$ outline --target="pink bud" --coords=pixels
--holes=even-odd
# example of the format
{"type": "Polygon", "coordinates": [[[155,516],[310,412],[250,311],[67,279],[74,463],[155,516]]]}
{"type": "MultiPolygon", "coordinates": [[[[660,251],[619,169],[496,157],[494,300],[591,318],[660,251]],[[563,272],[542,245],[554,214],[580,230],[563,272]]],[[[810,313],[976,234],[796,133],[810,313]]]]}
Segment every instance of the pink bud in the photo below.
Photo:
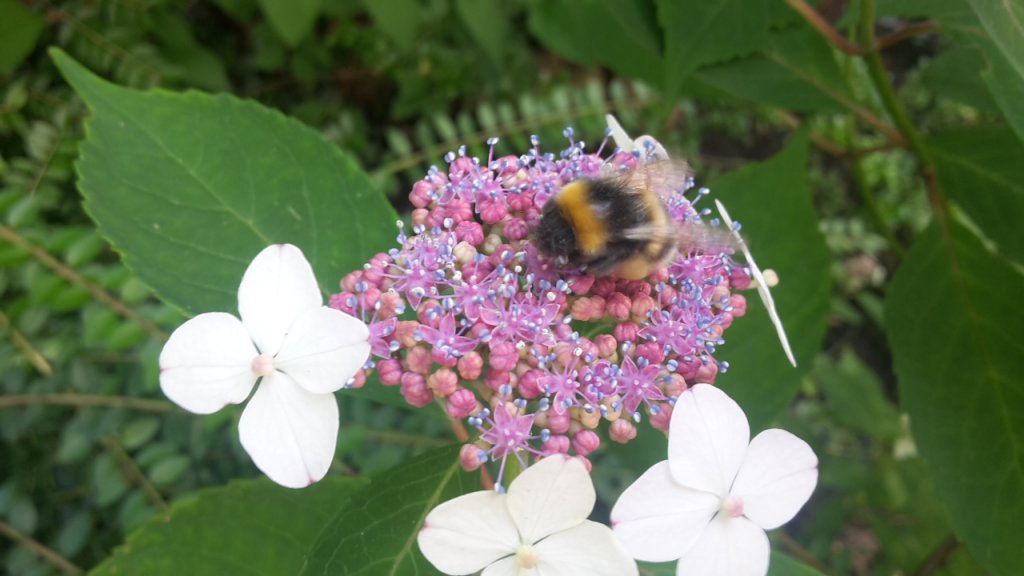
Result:
{"type": "Polygon", "coordinates": [[[734,321],[734,317],[732,313],[727,312],[723,312],[719,317],[720,324],[723,330],[729,328],[734,321]]]}
{"type": "Polygon", "coordinates": [[[397,323],[394,339],[399,342],[401,346],[408,349],[416,345],[417,341],[416,334],[420,328],[419,322],[413,321],[401,321],[397,323]]]}
{"type": "Polygon", "coordinates": [[[693,380],[695,383],[714,383],[718,372],[718,365],[713,362],[709,361],[704,363],[698,368],[693,380]]]}
{"type": "Polygon", "coordinates": [[[688,387],[688,386],[683,376],[677,373],[672,373],[670,376],[670,382],[666,386],[664,392],[668,397],[677,397],[683,393],[688,387]]]}
{"type": "Polygon", "coordinates": [[[632,422],[625,418],[620,418],[611,423],[609,432],[610,437],[613,441],[624,444],[635,438],[638,432],[632,422]]]}
{"type": "Polygon", "coordinates": [[[352,381],[349,385],[350,389],[357,389],[361,388],[365,385],[366,381],[366,370],[359,370],[352,376],[352,381]]]}
{"type": "Polygon", "coordinates": [[[656,404],[659,408],[658,414],[650,414],[650,422],[653,427],[659,430],[668,432],[673,409],[671,405],[667,403],[656,404]]]}
{"type": "Polygon", "coordinates": [[[406,401],[410,404],[417,407],[423,407],[429,404],[433,401],[433,395],[430,390],[426,387],[425,381],[422,375],[410,372],[405,372],[401,379],[401,392],[406,401]]]}
{"type": "Polygon", "coordinates": [[[410,202],[417,208],[425,208],[431,203],[430,196],[434,189],[434,186],[431,182],[424,180],[420,180],[415,183],[409,196],[410,202]]]}
{"type": "Polygon", "coordinates": [[[595,295],[599,295],[606,298],[615,292],[616,283],[615,279],[606,276],[595,280],[595,281],[590,292],[595,295]]]}
{"type": "Polygon", "coordinates": [[[532,369],[526,371],[520,376],[517,389],[520,395],[526,399],[532,399],[540,396],[543,392],[543,385],[542,380],[544,376],[544,371],[532,369]]]}
{"type": "Polygon", "coordinates": [[[458,378],[455,372],[447,368],[441,368],[430,375],[427,379],[426,384],[429,389],[433,391],[436,396],[442,398],[449,396],[456,390],[458,382],[458,378]]]}
{"type": "Polygon", "coordinates": [[[474,444],[466,444],[461,447],[459,455],[459,461],[462,468],[468,472],[472,472],[480,468],[480,467],[486,459],[481,456],[485,453],[480,448],[474,444]]]}
{"type": "Polygon", "coordinates": [[[483,229],[479,223],[471,221],[465,221],[458,224],[455,229],[456,238],[461,241],[464,241],[473,246],[478,246],[483,242],[485,237],[483,229]]]}
{"type": "Polygon", "coordinates": [[[482,221],[488,224],[495,224],[502,220],[508,213],[507,207],[502,201],[488,200],[476,203],[482,221]]]}
{"type": "Polygon", "coordinates": [[[570,441],[568,437],[563,435],[551,435],[542,445],[542,450],[545,455],[562,454],[567,453],[570,447],[570,441]]]}
{"type": "Polygon", "coordinates": [[[602,358],[610,358],[617,352],[618,343],[615,338],[615,337],[609,334],[600,334],[594,337],[594,342],[597,348],[598,356],[602,358]]]}
{"type": "Polygon", "coordinates": [[[431,361],[442,366],[451,367],[455,367],[457,364],[458,358],[439,348],[431,348],[431,361]]]}
{"type": "Polygon", "coordinates": [[[574,458],[582,464],[588,473],[590,473],[592,469],[592,463],[586,457],[582,456],[575,456],[574,458]]]}
{"type": "Polygon", "coordinates": [[[519,358],[519,353],[515,345],[511,342],[494,342],[492,341],[490,345],[490,353],[489,357],[491,366],[494,370],[505,371],[510,371],[517,365],[519,358]]]}
{"type": "Polygon", "coordinates": [[[401,380],[402,372],[401,363],[397,360],[391,359],[380,360],[377,364],[377,369],[381,383],[387,386],[391,386],[399,384],[401,380]]]}
{"type": "Polygon", "coordinates": [[[503,232],[505,237],[511,240],[521,240],[527,237],[529,230],[525,221],[520,218],[512,218],[504,224],[503,232]]]}
{"type": "Polygon", "coordinates": [[[607,302],[605,310],[606,314],[617,320],[623,321],[629,318],[631,303],[630,299],[624,294],[620,292],[614,292],[607,298],[607,302]]]}
{"type": "Polygon", "coordinates": [[[471,204],[462,200],[452,200],[446,206],[449,217],[457,224],[468,221],[472,221],[473,216],[473,212],[471,204]]]}
{"type": "Polygon", "coordinates": [[[633,322],[624,322],[617,325],[613,330],[613,335],[616,340],[620,342],[635,342],[638,334],[638,325],[633,322]]]}
{"type": "Polygon", "coordinates": [[[405,306],[404,300],[397,292],[391,291],[381,293],[380,297],[381,307],[378,313],[378,320],[384,320],[392,318],[396,315],[397,310],[405,306]]]}
{"type": "Polygon", "coordinates": [[[656,308],[656,303],[651,296],[644,294],[639,294],[634,296],[631,308],[632,315],[639,318],[646,318],[649,312],[656,308]]]}
{"type": "Polygon", "coordinates": [[[455,391],[448,397],[446,411],[449,417],[456,419],[463,419],[478,411],[479,405],[472,391],[463,388],[455,391]]]}
{"type": "Polygon", "coordinates": [[[552,409],[546,411],[547,415],[547,426],[553,433],[562,434],[568,431],[572,421],[568,410],[560,414],[559,414],[552,409]]]}
{"type": "Polygon", "coordinates": [[[745,296],[738,294],[734,294],[730,296],[730,304],[732,307],[731,314],[735,317],[740,317],[745,315],[747,310],[747,302],[745,296]]]}
{"type": "Polygon", "coordinates": [[[487,370],[484,379],[484,384],[489,388],[495,392],[499,392],[499,389],[506,384],[510,384],[511,376],[511,372],[491,368],[487,370]]]}
{"type": "Polygon", "coordinates": [[[665,360],[665,356],[660,344],[653,342],[644,342],[636,346],[636,353],[637,357],[642,357],[647,359],[652,364],[660,364],[665,360]]]}
{"type": "Polygon", "coordinates": [[[429,372],[432,362],[431,356],[426,347],[417,345],[409,349],[405,359],[405,364],[408,371],[426,375],[429,372]]]}
{"type": "Polygon", "coordinates": [[[572,444],[575,451],[578,455],[585,456],[591,453],[600,446],[600,438],[596,433],[591,430],[581,430],[573,436],[572,444]]]}
{"type": "Polygon", "coordinates": [[[413,225],[416,226],[424,225],[427,220],[429,214],[429,210],[422,208],[417,208],[412,211],[411,218],[413,225]]]}
{"type": "Polygon", "coordinates": [[[572,277],[570,284],[570,289],[574,294],[581,295],[590,292],[595,282],[595,277],[591,275],[587,274],[572,277]]]}
{"type": "Polygon", "coordinates": [[[729,282],[731,287],[736,290],[745,290],[751,285],[751,278],[742,267],[734,267],[729,277],[729,282]]]}
{"type": "Polygon", "coordinates": [[[457,368],[460,376],[465,380],[475,380],[481,376],[483,365],[483,360],[480,354],[475,351],[469,351],[457,360],[457,368]]]}

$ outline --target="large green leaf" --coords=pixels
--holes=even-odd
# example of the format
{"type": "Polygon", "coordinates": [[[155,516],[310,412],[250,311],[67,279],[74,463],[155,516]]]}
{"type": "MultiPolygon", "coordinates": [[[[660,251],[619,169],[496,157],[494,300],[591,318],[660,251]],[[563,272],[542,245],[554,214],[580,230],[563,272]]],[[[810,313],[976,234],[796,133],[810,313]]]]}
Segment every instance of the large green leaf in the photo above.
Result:
{"type": "Polygon", "coordinates": [[[265,479],[233,482],[227,486],[199,491],[186,499],[177,502],[128,537],[126,544],[91,572],[91,576],[138,575],[157,576],[246,574],[273,576],[298,573],[315,538],[349,497],[365,485],[365,481],[352,478],[328,478],[315,485],[301,490],[283,488],[265,479]]]}
{"type": "Polygon", "coordinates": [[[954,99],[984,111],[998,111],[997,105],[989,91],[984,84],[978,82],[978,73],[986,68],[986,61],[981,51],[973,47],[964,45],[954,45],[941,53],[927,64],[922,73],[922,78],[927,87],[941,97],[954,99]]]}
{"type": "Polygon", "coordinates": [[[807,180],[808,139],[805,132],[796,134],[779,154],[765,162],[751,165],[711,183],[712,196],[721,200],[735,220],[743,223],[742,231],[759,266],[776,270],[781,282],[772,292],[799,365],[793,369],[784,355],[766,311],[754,290],[745,293],[748,305],[747,316],[737,319],[725,334],[726,344],[717,350],[716,356],[731,363],[727,373],[719,375],[718,383],[746,410],[753,430],[764,428],[772,418],[788,405],[798,390],[801,377],[811,366],[825,333],[830,291],[829,255],[817,224],[807,180]]]}
{"type": "Polygon", "coordinates": [[[320,0],[258,0],[260,6],[271,26],[280,38],[289,46],[295,47],[312,31],[313,26],[320,11],[320,0]]]}
{"type": "Polygon", "coordinates": [[[943,191],[959,205],[982,230],[984,235],[996,243],[1002,253],[1020,262],[1024,262],[1024,234],[1021,234],[1020,222],[1024,209],[1024,146],[1011,131],[1001,127],[977,127],[951,130],[928,137],[927,144],[932,150],[936,165],[939,183],[943,191]]]}
{"type": "Polygon", "coordinates": [[[1016,72],[1017,77],[1024,77],[1024,0],[970,0],[970,4],[978,18],[996,45],[1016,72]]]}
{"type": "Polygon", "coordinates": [[[339,574],[350,576],[395,576],[440,574],[424,559],[416,543],[416,537],[428,512],[442,502],[480,487],[473,474],[463,472],[458,462],[458,447],[454,446],[429,452],[374,479],[370,486],[358,493],[324,529],[312,550],[301,574],[305,576],[325,576],[339,574]]]}
{"type": "Polygon", "coordinates": [[[1024,98],[1024,77],[1013,68],[1007,59],[995,46],[991,41],[981,40],[977,42],[985,56],[986,64],[982,70],[981,76],[990,94],[1006,117],[1008,122],[1020,140],[1024,141],[1024,107],[1020,106],[1024,98]]]}
{"type": "Polygon", "coordinates": [[[773,14],[772,2],[768,0],[720,0],[713,2],[702,0],[657,0],[658,19],[664,34],[664,67],[665,87],[667,94],[677,94],[686,78],[700,66],[751,53],[762,47],[767,40],[773,14]]]}
{"type": "Polygon", "coordinates": [[[63,74],[92,110],[76,166],[86,208],[104,234],[122,254],[125,262],[166,300],[192,313],[236,310],[237,287],[248,263],[266,244],[289,242],[300,247],[310,261],[324,290],[336,290],[338,279],[393,243],[396,216],[384,198],[354,162],[311,129],[272,110],[225,95],[130,90],[102,81],[58,49],[51,52],[63,74]]]}
{"type": "Polygon", "coordinates": [[[651,2],[644,0],[633,2],[618,2],[614,0],[547,0],[531,3],[528,23],[531,33],[550,49],[572,60],[585,65],[603,65],[622,75],[652,83],[660,83],[662,76],[662,61],[660,35],[651,2]]]}
{"type": "Polygon", "coordinates": [[[948,509],[953,527],[976,559],[994,574],[1017,575],[1024,560],[1024,549],[1019,544],[1020,520],[1024,512],[1024,343],[1024,310],[1019,301],[1024,292],[1024,278],[1019,270],[985,248],[982,242],[966,228],[953,220],[945,230],[936,222],[918,239],[891,284],[886,301],[886,328],[892,348],[903,407],[908,411],[919,452],[926,461],[940,499],[948,509]]]}
{"type": "Polygon", "coordinates": [[[697,78],[739,97],[799,111],[837,111],[842,109],[842,103],[851,103],[855,101],[847,86],[829,45],[817,32],[805,26],[771,34],[766,46],[755,55],[704,68],[697,72],[697,78]]]}

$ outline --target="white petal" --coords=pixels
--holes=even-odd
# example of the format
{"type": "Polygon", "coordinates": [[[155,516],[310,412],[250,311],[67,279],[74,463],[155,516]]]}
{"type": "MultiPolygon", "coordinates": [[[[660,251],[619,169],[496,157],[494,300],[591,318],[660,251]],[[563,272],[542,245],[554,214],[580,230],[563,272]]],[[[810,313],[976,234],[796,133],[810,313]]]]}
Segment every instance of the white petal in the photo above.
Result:
{"type": "Polygon", "coordinates": [[[786,355],[792,366],[796,367],[797,365],[782,323],[777,311],[767,283],[742,237],[734,227],[731,219],[723,204],[716,198],[715,203],[725,223],[729,228],[739,244],[745,259],[757,284],[757,291],[769,314],[771,320],[776,330],[778,337],[786,355]]]}
{"type": "Polygon", "coordinates": [[[709,384],[697,384],[682,394],[675,405],[670,423],[668,450],[668,459],[673,477],[679,483],[688,487],[709,492],[723,497],[727,495],[742,462],[749,440],[749,425],[741,408],[721,390],[709,384]]]}
{"type": "Polygon", "coordinates": [[[276,372],[262,379],[256,392],[246,407],[239,422],[240,442],[259,469],[278,484],[294,488],[305,487],[323,478],[330,466],[334,456],[339,426],[338,406],[333,394],[313,394],[294,383],[286,374],[276,372]]]}
{"type": "Polygon", "coordinates": [[[261,352],[273,356],[277,353],[285,333],[299,315],[309,309],[322,307],[323,301],[312,268],[299,249],[292,244],[270,245],[259,253],[246,270],[239,288],[239,311],[243,322],[261,352]]]}
{"type": "Polygon", "coordinates": [[[776,528],[789,521],[809,499],[816,485],[818,474],[818,459],[809,445],[801,439],[786,431],[778,429],[768,429],[757,435],[751,442],[731,492],[735,496],[742,498],[744,515],[765,530],[776,528]]]}
{"type": "Polygon", "coordinates": [[[730,518],[720,515],[713,520],[695,545],[677,564],[677,576],[766,576],[769,565],[770,545],[765,532],[744,517],[730,518]]]}
{"type": "Polygon", "coordinates": [[[636,563],[608,526],[587,520],[575,527],[552,534],[534,546],[539,557],[538,570],[542,575],[573,576],[635,576],[638,572],[636,563]]]}
{"type": "Polygon", "coordinates": [[[674,481],[670,473],[668,462],[664,461],[653,466],[624,491],[612,509],[611,518],[615,533],[634,557],[642,561],[665,562],[680,558],[692,547],[720,507],[720,500],[716,495],[683,487],[674,481]]]}
{"type": "Polygon", "coordinates": [[[417,538],[421,552],[436,568],[449,575],[461,575],[474,573],[504,557],[515,553],[519,543],[519,537],[506,506],[506,497],[493,491],[481,491],[464,495],[440,504],[429,513],[417,538]]]}
{"type": "Polygon", "coordinates": [[[313,393],[327,393],[337,391],[364,365],[370,353],[369,330],[363,322],[343,312],[325,307],[318,307],[302,313],[290,327],[274,360],[275,368],[287,374],[301,386],[313,393]]]}
{"type": "Polygon", "coordinates": [[[537,574],[536,570],[530,569],[522,569],[519,565],[516,556],[509,556],[498,561],[492,564],[482,571],[481,576],[533,576],[537,574]]]}
{"type": "Polygon", "coordinates": [[[596,500],[595,490],[589,475],[582,463],[575,459],[560,455],[549,456],[527,468],[512,482],[508,490],[507,505],[524,543],[533,543],[550,534],[578,525],[590,515],[596,500]]]}
{"type": "Polygon", "coordinates": [[[618,148],[625,152],[631,152],[634,146],[634,142],[625,131],[621,125],[612,114],[606,114],[606,122],[609,129],[613,140],[618,148]]]}
{"type": "Polygon", "coordinates": [[[159,360],[161,388],[167,397],[185,409],[198,414],[213,413],[230,403],[240,403],[248,396],[257,377],[251,370],[251,362],[258,354],[245,328],[238,318],[226,313],[203,313],[187,321],[173,332],[161,351],[159,360]]]}

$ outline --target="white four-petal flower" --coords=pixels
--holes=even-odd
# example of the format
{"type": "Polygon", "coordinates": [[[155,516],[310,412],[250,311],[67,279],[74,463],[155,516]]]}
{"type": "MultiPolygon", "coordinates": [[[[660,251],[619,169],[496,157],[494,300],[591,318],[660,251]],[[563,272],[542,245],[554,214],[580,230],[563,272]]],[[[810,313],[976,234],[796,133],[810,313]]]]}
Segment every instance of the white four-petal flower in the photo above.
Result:
{"type": "Polygon", "coordinates": [[[561,455],[552,455],[529,467],[513,480],[506,494],[490,491],[480,491],[464,495],[439,505],[429,513],[418,536],[419,549],[436,568],[448,575],[468,575],[483,570],[482,576],[635,576],[638,572],[635,563],[608,526],[587,520],[595,503],[595,491],[587,470],[578,460],[561,455]]]}
{"type": "Polygon", "coordinates": [[[334,456],[339,424],[338,409],[334,395],[363,365],[370,354],[369,331],[364,323],[340,311],[325,307],[310,264],[296,246],[272,245],[260,252],[246,270],[238,290],[240,319],[226,313],[203,313],[189,320],[173,332],[160,354],[160,385],[167,397],[191,413],[212,414],[228,404],[244,402],[259,379],[259,385],[242,414],[239,426],[240,442],[259,469],[280,485],[299,488],[320,480],[326,473],[334,456]]]}
{"type": "Polygon", "coordinates": [[[811,447],[793,434],[779,429],[765,430],[750,441],[748,421],[740,407],[719,388],[701,383],[684,392],[676,402],[670,423],[668,459],[653,466],[623,493],[611,512],[613,528],[636,559],[661,563],[678,559],[678,576],[762,576],[767,573],[770,550],[765,530],[776,528],[791,519],[808,500],[818,480],[817,459],[811,447]]]}

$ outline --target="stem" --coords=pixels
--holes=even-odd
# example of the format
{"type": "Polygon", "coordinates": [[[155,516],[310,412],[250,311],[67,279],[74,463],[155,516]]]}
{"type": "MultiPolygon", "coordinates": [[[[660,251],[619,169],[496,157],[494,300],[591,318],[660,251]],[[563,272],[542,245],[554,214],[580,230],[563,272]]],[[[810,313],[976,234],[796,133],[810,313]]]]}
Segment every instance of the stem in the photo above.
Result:
{"type": "Polygon", "coordinates": [[[929,554],[914,573],[915,576],[930,576],[938,572],[947,562],[952,554],[959,548],[960,544],[954,535],[950,534],[929,554]]]}
{"type": "Polygon", "coordinates": [[[0,521],[0,533],[19,545],[23,546],[44,561],[63,572],[68,574],[79,575],[84,573],[83,569],[77,566],[62,556],[58,553],[32,538],[20,532],[5,522],[0,521]]]}
{"type": "Polygon", "coordinates": [[[32,257],[64,279],[73,284],[83,287],[92,294],[94,298],[105,304],[120,315],[138,324],[148,333],[152,336],[159,339],[166,339],[168,335],[151,321],[130,308],[124,303],[113,296],[97,284],[87,279],[51,255],[43,248],[34,244],[11,228],[0,224],[0,238],[30,253],[32,257]]]}
{"type": "Polygon", "coordinates": [[[116,396],[89,395],[70,393],[58,393],[56,394],[30,395],[16,395],[0,396],[0,409],[39,404],[70,406],[82,408],[95,407],[125,408],[138,411],[163,413],[175,411],[176,407],[168,401],[116,396]]]}
{"type": "Polygon", "coordinates": [[[934,21],[928,20],[927,21],[912,23],[896,31],[877,39],[875,43],[876,50],[883,51],[898,43],[915,36],[936,32],[938,29],[938,25],[934,21]]]}
{"type": "Polygon", "coordinates": [[[16,329],[12,326],[8,317],[0,310],[0,328],[9,327],[11,332],[11,339],[14,344],[35,368],[41,374],[46,377],[52,375],[52,368],[44,356],[16,329]]]}
{"type": "Polygon", "coordinates": [[[119,461],[123,473],[128,481],[139,485],[156,508],[161,511],[165,511],[168,507],[167,503],[156,488],[148,479],[136,463],[114,436],[106,436],[100,440],[108,451],[119,461]]]}
{"type": "Polygon", "coordinates": [[[883,103],[901,134],[905,137],[910,150],[917,162],[928,193],[928,198],[937,218],[943,223],[948,219],[948,209],[944,198],[939,190],[933,161],[920,135],[910,120],[909,116],[897,96],[881,57],[875,46],[874,28],[875,0],[863,0],[861,4],[860,41],[869,74],[883,103]]]}
{"type": "Polygon", "coordinates": [[[829,43],[846,54],[853,56],[858,56],[862,54],[862,49],[851,43],[834,29],[813,7],[803,0],[786,0],[787,4],[797,12],[814,28],[822,34],[829,43]]]}

